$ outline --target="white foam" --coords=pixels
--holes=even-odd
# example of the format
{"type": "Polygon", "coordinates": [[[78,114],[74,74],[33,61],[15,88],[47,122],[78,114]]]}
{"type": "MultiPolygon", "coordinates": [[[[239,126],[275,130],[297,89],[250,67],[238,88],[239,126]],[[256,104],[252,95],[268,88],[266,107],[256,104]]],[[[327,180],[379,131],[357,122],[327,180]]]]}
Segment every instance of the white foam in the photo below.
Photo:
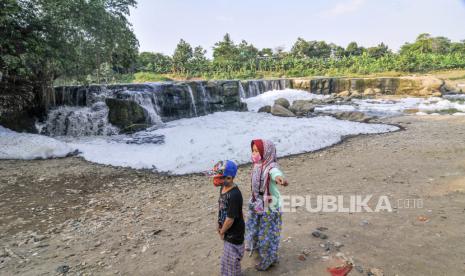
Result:
{"type": "Polygon", "coordinates": [[[85,159],[98,163],[136,168],[154,168],[159,171],[180,174],[204,171],[211,168],[216,161],[226,159],[236,160],[239,164],[249,162],[250,156],[250,143],[252,139],[259,138],[269,139],[276,143],[278,156],[282,156],[317,150],[338,143],[344,135],[352,135],[395,131],[397,127],[379,124],[367,124],[338,120],[331,117],[299,118],[288,118],[276,117],[266,113],[244,112],[220,112],[204,116],[168,122],[165,127],[151,131],[145,134],[160,135],[165,135],[165,144],[144,144],[140,145],[121,143],[110,137],[88,137],[72,138],[70,145],[79,149],[85,159]]]}
{"type": "Polygon", "coordinates": [[[435,113],[450,109],[456,109],[461,112],[465,112],[465,104],[461,102],[452,101],[445,99],[436,97],[424,98],[407,97],[407,98],[393,100],[381,99],[356,99],[352,100],[352,104],[330,105],[321,106],[316,108],[315,111],[325,112],[354,111],[359,111],[370,114],[383,116],[398,115],[409,109],[418,109],[418,112],[414,113],[417,115],[423,115],[427,113],[435,113]]]}
{"type": "Polygon", "coordinates": [[[254,97],[253,97],[242,100],[247,103],[248,110],[257,112],[259,108],[268,105],[273,105],[275,100],[279,98],[285,98],[291,103],[296,100],[300,100],[323,99],[329,96],[320,95],[307,92],[302,90],[288,89],[282,90],[275,90],[269,91],[254,97]]]}
{"type": "Polygon", "coordinates": [[[18,133],[0,126],[0,159],[44,159],[67,156],[75,150],[72,147],[62,142],[52,138],[36,134],[22,133],[18,133]]]}

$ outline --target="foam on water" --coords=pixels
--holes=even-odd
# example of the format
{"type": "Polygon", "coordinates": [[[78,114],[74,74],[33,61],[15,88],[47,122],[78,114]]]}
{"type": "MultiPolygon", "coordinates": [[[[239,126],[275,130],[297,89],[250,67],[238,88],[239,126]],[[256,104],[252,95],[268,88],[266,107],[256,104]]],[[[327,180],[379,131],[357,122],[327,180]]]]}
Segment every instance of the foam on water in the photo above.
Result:
{"type": "Polygon", "coordinates": [[[392,100],[393,99],[354,99],[350,105],[349,103],[320,106],[314,109],[318,112],[328,112],[328,113],[344,111],[358,111],[363,112],[369,115],[382,116],[392,116],[404,114],[408,110],[418,110],[413,114],[422,115],[430,113],[439,113],[443,111],[456,109],[458,111],[465,112],[465,104],[462,102],[452,101],[447,99],[435,97],[425,98],[420,98],[409,97],[405,98],[392,100]]]}
{"type": "Polygon", "coordinates": [[[210,115],[168,122],[165,127],[145,132],[146,137],[151,135],[164,138],[164,144],[129,144],[116,141],[110,137],[84,137],[68,139],[70,145],[79,149],[85,159],[97,163],[129,167],[138,169],[147,168],[169,173],[180,174],[198,172],[210,169],[217,160],[231,159],[241,163],[249,162],[250,156],[250,140],[257,138],[270,139],[276,143],[279,156],[294,154],[316,150],[338,143],[346,135],[350,135],[387,132],[397,130],[395,126],[376,124],[367,124],[338,120],[331,117],[300,118],[288,118],[276,117],[269,114],[250,112],[219,112],[210,115]]]}
{"type": "Polygon", "coordinates": [[[26,133],[19,133],[0,126],[0,159],[43,159],[67,156],[75,151],[75,149],[67,144],[52,138],[46,136],[26,133]]]}

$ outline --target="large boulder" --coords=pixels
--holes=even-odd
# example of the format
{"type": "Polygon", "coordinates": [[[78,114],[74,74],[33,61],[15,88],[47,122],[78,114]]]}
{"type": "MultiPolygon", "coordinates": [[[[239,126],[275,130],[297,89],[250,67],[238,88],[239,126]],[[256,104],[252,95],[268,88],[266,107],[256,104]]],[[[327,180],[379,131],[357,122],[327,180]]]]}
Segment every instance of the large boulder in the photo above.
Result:
{"type": "Polygon", "coordinates": [[[280,105],[285,108],[288,109],[290,105],[289,101],[285,98],[279,98],[275,100],[274,104],[280,105]]]}
{"type": "Polygon", "coordinates": [[[363,93],[364,96],[375,96],[376,94],[375,90],[372,88],[366,88],[363,93]]]}
{"type": "Polygon", "coordinates": [[[271,113],[271,106],[269,105],[265,105],[267,106],[260,107],[258,110],[259,113],[271,113]]]}
{"type": "Polygon", "coordinates": [[[369,116],[368,116],[362,112],[356,111],[346,111],[342,112],[339,112],[331,114],[335,117],[335,118],[343,120],[346,120],[358,122],[367,122],[374,118],[369,116]]]}
{"type": "Polygon", "coordinates": [[[304,116],[314,111],[315,107],[314,101],[310,100],[296,100],[296,102],[295,100],[290,108],[289,108],[291,112],[298,116],[304,116]]]}
{"type": "Polygon", "coordinates": [[[343,91],[337,94],[338,97],[342,97],[342,98],[350,96],[350,92],[346,90],[347,91],[343,91]]]}
{"type": "Polygon", "coordinates": [[[286,117],[295,117],[296,115],[292,112],[284,107],[280,105],[275,104],[271,109],[271,114],[275,116],[286,117]]]}
{"type": "Polygon", "coordinates": [[[147,123],[147,118],[144,109],[135,102],[130,100],[123,100],[119,99],[107,98],[105,101],[109,109],[108,118],[109,122],[114,125],[120,128],[122,132],[131,132],[143,129],[149,126],[147,123]]]}

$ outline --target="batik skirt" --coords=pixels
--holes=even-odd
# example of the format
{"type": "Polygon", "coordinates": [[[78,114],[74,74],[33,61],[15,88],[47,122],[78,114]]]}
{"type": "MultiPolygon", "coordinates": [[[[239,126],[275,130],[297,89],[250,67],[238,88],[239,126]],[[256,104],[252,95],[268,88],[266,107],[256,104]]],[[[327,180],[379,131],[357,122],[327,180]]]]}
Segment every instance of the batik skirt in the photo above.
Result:
{"type": "Polygon", "coordinates": [[[260,257],[260,262],[257,268],[260,270],[266,270],[273,264],[278,261],[278,252],[282,223],[282,214],[280,210],[272,210],[269,208],[261,214],[256,213],[252,204],[249,204],[248,215],[246,225],[246,231],[245,238],[246,250],[257,250],[260,257]]]}

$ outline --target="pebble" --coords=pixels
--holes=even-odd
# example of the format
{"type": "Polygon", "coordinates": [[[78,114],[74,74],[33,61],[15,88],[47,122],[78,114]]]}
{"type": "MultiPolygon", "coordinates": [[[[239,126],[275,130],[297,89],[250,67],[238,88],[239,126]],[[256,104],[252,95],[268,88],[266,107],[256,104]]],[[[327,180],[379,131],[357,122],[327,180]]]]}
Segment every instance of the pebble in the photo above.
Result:
{"type": "Polygon", "coordinates": [[[362,273],[364,272],[363,268],[359,265],[357,265],[354,267],[357,272],[362,273]]]}
{"type": "Polygon", "coordinates": [[[58,273],[65,274],[68,272],[69,272],[70,268],[68,265],[60,265],[62,266],[58,266],[56,270],[58,273]]]}
{"type": "Polygon", "coordinates": [[[312,236],[318,238],[322,239],[324,240],[328,238],[328,236],[326,234],[322,233],[319,231],[314,231],[313,233],[312,231],[312,236]]]}

